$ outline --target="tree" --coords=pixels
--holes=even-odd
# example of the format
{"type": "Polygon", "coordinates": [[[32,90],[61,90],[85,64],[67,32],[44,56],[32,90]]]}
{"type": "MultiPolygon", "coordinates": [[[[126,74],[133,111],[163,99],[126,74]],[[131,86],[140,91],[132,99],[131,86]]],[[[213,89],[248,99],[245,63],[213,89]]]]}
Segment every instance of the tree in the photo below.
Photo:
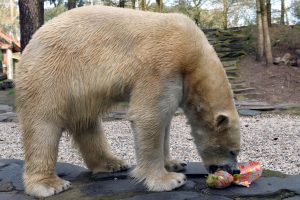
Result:
{"type": "Polygon", "coordinates": [[[3,0],[0,0],[0,30],[1,30],[7,33],[11,36],[15,38],[19,36],[19,29],[18,14],[17,9],[14,5],[13,1],[9,1],[9,4],[6,4],[7,1],[3,0]]]}
{"type": "Polygon", "coordinates": [[[228,11],[229,9],[228,4],[228,0],[223,0],[223,21],[224,19],[223,24],[223,28],[226,30],[228,27],[228,11]]]}
{"type": "Polygon", "coordinates": [[[44,18],[45,22],[46,22],[52,19],[62,13],[66,11],[66,10],[65,6],[61,5],[53,8],[48,8],[44,10],[44,18]]]}
{"type": "Polygon", "coordinates": [[[156,12],[162,12],[163,2],[163,0],[156,0],[156,12]]]}
{"type": "Polygon", "coordinates": [[[140,6],[141,10],[145,11],[146,4],[146,0],[141,0],[140,2],[140,6]]]}
{"type": "Polygon", "coordinates": [[[203,0],[192,0],[192,1],[194,5],[194,12],[193,16],[194,15],[193,17],[195,21],[195,22],[199,27],[201,24],[201,19],[200,21],[201,15],[201,7],[203,2],[201,1],[203,0]]]}
{"type": "Polygon", "coordinates": [[[132,4],[132,9],[135,9],[136,0],[131,0],[132,4]]]}
{"type": "Polygon", "coordinates": [[[258,61],[262,61],[263,56],[264,52],[263,34],[262,17],[261,8],[261,4],[260,0],[256,0],[256,10],[257,14],[256,18],[257,28],[257,42],[256,59],[258,61]]]}
{"type": "Polygon", "coordinates": [[[68,8],[68,10],[75,8],[76,8],[76,0],[68,0],[67,6],[68,8]]]}
{"type": "Polygon", "coordinates": [[[119,0],[119,7],[124,8],[125,8],[125,6],[126,0],[119,0]]]}
{"type": "Polygon", "coordinates": [[[283,25],[285,24],[285,19],[284,21],[285,17],[285,1],[283,0],[281,0],[281,11],[280,24],[283,25]]]}
{"type": "Polygon", "coordinates": [[[261,61],[263,57],[265,54],[266,62],[267,67],[273,63],[273,61],[270,38],[269,33],[268,21],[267,14],[266,1],[264,0],[256,0],[257,20],[257,46],[256,59],[257,61],[261,61]]]}
{"type": "Polygon", "coordinates": [[[55,8],[56,7],[62,5],[63,5],[64,0],[49,0],[50,4],[53,4],[55,8]]]}
{"type": "Polygon", "coordinates": [[[273,61],[271,46],[271,43],[269,34],[269,30],[267,16],[266,1],[264,0],[260,0],[260,4],[261,16],[262,23],[263,35],[264,53],[266,60],[266,64],[267,66],[272,65],[273,61]]]}
{"type": "Polygon", "coordinates": [[[271,23],[272,19],[271,14],[271,0],[266,0],[266,6],[267,12],[268,26],[271,27],[271,23]]]}
{"type": "Polygon", "coordinates": [[[26,46],[34,33],[44,22],[44,0],[19,0],[20,21],[21,41],[21,51],[23,51],[26,46]]]}
{"type": "Polygon", "coordinates": [[[298,0],[294,0],[292,3],[291,7],[294,15],[295,15],[296,18],[300,19],[300,1],[298,0]]]}

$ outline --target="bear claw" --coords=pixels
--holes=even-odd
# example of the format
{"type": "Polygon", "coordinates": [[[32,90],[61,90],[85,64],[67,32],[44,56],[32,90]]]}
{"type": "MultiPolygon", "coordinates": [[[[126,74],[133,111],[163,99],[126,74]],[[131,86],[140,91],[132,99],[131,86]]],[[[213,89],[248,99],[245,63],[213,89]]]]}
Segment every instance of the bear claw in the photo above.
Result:
{"type": "Polygon", "coordinates": [[[174,160],[168,160],[170,161],[166,161],[165,166],[166,170],[170,172],[179,172],[184,170],[187,165],[185,162],[174,160]]]}

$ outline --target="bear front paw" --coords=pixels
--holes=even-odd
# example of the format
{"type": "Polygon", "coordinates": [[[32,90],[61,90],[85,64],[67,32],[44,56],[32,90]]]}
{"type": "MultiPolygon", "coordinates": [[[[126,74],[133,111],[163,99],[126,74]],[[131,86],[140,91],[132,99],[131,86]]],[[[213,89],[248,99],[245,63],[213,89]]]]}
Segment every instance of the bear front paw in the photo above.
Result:
{"type": "Polygon", "coordinates": [[[172,172],[176,172],[183,171],[187,165],[185,162],[176,160],[169,160],[165,162],[165,167],[167,171],[172,172]]]}

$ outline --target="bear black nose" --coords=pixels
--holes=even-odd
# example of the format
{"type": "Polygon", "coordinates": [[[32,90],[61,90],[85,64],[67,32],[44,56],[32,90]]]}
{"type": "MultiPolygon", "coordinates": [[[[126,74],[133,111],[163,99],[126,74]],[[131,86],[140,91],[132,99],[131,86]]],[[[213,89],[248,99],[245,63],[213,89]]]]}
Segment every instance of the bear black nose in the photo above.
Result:
{"type": "Polygon", "coordinates": [[[231,174],[233,175],[234,174],[240,174],[240,170],[236,168],[233,168],[228,165],[224,165],[220,166],[216,165],[210,165],[209,168],[209,173],[213,173],[217,171],[218,170],[222,170],[226,171],[231,174]]]}
{"type": "Polygon", "coordinates": [[[219,168],[217,165],[212,165],[210,166],[209,167],[209,173],[213,173],[217,171],[219,168]]]}
{"type": "Polygon", "coordinates": [[[232,174],[240,174],[240,170],[238,169],[233,169],[232,172],[232,174]]]}

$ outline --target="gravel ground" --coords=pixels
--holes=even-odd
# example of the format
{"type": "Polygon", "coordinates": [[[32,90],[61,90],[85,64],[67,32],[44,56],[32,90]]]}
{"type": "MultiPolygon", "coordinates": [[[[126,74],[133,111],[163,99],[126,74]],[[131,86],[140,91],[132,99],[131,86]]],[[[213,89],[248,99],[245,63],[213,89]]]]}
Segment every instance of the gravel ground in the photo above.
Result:
{"type": "MultiPolygon", "coordinates": [[[[300,117],[285,115],[265,115],[256,117],[241,117],[242,151],[239,157],[239,161],[243,162],[251,160],[256,160],[260,161],[263,167],[274,170],[281,171],[287,174],[300,174],[300,117]]],[[[127,161],[128,164],[136,164],[133,147],[133,140],[129,122],[123,121],[116,121],[104,122],[104,129],[106,133],[113,152],[121,158],[127,161]]],[[[186,124],[186,120],[184,116],[177,116],[172,120],[170,145],[172,157],[186,161],[201,161],[194,146],[192,137],[189,135],[190,127],[186,124]]],[[[14,123],[0,123],[0,158],[8,158],[23,159],[22,140],[18,124],[14,123]]],[[[72,143],[72,140],[67,135],[63,135],[59,149],[59,161],[85,166],[77,150],[72,143]]]]}

